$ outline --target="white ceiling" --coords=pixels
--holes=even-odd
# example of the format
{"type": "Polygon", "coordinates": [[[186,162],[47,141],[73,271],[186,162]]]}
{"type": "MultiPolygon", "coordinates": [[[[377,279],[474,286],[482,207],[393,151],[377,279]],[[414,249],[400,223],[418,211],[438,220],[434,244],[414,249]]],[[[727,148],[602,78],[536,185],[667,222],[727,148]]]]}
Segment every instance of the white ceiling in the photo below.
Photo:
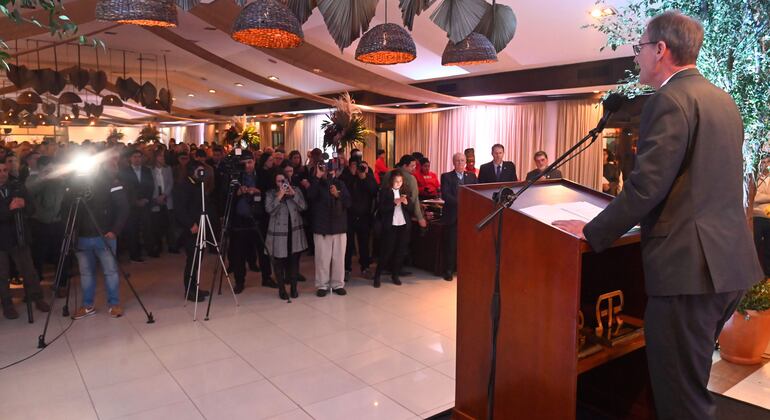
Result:
{"type": "MultiPolygon", "coordinates": [[[[599,51],[605,41],[604,36],[594,30],[580,28],[594,20],[589,14],[596,0],[502,0],[497,2],[511,6],[517,16],[518,26],[514,39],[499,55],[498,63],[461,68],[440,66],[441,54],[447,42],[445,33],[428,19],[440,1],[415,19],[413,32],[418,54],[417,59],[411,63],[392,66],[367,65],[356,61],[354,57],[357,40],[341,54],[328,33],[319,10],[315,10],[303,28],[307,42],[343,58],[351,64],[351,72],[360,67],[404,83],[502,72],[613,58],[632,55],[630,46],[624,46],[615,51],[599,51]]],[[[291,95],[244,79],[203,60],[161,39],[139,27],[125,25],[111,30],[115,35],[103,34],[97,35],[112,51],[111,58],[102,51],[99,59],[103,68],[111,66],[110,81],[122,75],[122,53],[116,50],[128,50],[129,75],[138,80],[138,52],[144,55],[144,79],[152,81],[158,88],[165,87],[162,55],[166,55],[171,87],[177,106],[189,109],[200,109],[287,98],[291,95]],[[216,94],[209,93],[208,89],[216,89],[216,94]],[[234,86],[236,82],[243,83],[243,87],[234,86]],[[187,97],[190,92],[196,97],[187,97]]],[[[219,56],[262,76],[278,76],[280,83],[311,93],[320,94],[356,89],[274,59],[259,51],[231,40],[228,33],[203,29],[209,26],[196,17],[179,9],[179,26],[172,31],[186,39],[197,41],[197,45],[219,56]]],[[[397,0],[379,1],[377,13],[370,27],[383,22],[386,2],[390,22],[401,23],[397,0]]],[[[75,62],[75,47],[59,47],[60,67],[66,67],[75,62]]],[[[80,53],[84,67],[96,68],[93,49],[83,48],[80,53]]],[[[80,24],[80,33],[86,33],[110,25],[101,21],[80,24]]],[[[50,49],[40,54],[43,66],[52,66],[53,55],[50,49]]],[[[19,40],[19,50],[25,50],[36,47],[33,41],[19,40]]],[[[32,53],[21,62],[35,68],[37,58],[32,53]]],[[[51,37],[44,35],[32,38],[50,42],[51,37]]],[[[627,0],[614,1],[615,6],[625,5],[627,0]]],[[[67,4],[72,8],[74,1],[67,4]]]]}

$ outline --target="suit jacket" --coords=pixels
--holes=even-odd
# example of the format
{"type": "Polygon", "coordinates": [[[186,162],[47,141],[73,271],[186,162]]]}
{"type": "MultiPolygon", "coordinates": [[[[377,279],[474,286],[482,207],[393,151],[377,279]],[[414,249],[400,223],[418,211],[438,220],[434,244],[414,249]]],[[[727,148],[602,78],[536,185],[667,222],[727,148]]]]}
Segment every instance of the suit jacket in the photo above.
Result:
{"type": "MultiPolygon", "coordinates": [[[[452,225],[457,223],[458,197],[459,180],[454,170],[453,171],[441,174],[441,193],[444,203],[441,222],[445,225],[452,225]]],[[[476,184],[478,181],[474,173],[466,172],[464,174],[463,185],[476,184]]]]}
{"type": "MultiPolygon", "coordinates": [[[[394,203],[395,197],[392,188],[382,188],[378,195],[378,211],[377,215],[383,230],[393,229],[392,223],[396,208],[394,203]]],[[[406,227],[409,231],[411,228],[411,218],[414,211],[415,207],[419,207],[419,203],[415,203],[407,194],[408,202],[407,206],[401,205],[400,207],[406,223],[406,227]]]]}
{"type": "Polygon", "coordinates": [[[127,190],[129,199],[129,205],[132,207],[136,207],[136,201],[140,199],[147,199],[148,203],[144,208],[150,208],[151,204],[149,203],[152,199],[155,188],[153,174],[149,167],[145,166],[141,166],[141,181],[137,178],[136,174],[131,166],[130,166],[120,171],[119,179],[127,190]]]}
{"type": "Polygon", "coordinates": [[[746,289],[763,278],[743,209],[743,159],[742,155],[743,127],[738,109],[730,96],[709,82],[695,69],[688,69],[677,74],[646,102],[642,114],[636,164],[622,191],[583,231],[593,250],[601,251],[639,222],[641,226],[641,243],[647,295],[664,296],[729,292],[746,289]]]}
{"type": "MultiPolygon", "coordinates": [[[[550,179],[558,179],[563,178],[561,171],[556,169],[549,174],[541,178],[541,180],[550,179]]],[[[528,172],[525,179],[529,181],[537,177],[540,173],[540,169],[535,169],[529,172],[528,172]]]]}
{"type": "MultiPolygon", "coordinates": [[[[419,201],[419,188],[415,176],[402,167],[398,167],[394,170],[398,170],[402,175],[404,182],[404,184],[408,192],[408,197],[411,203],[415,203],[414,211],[414,215],[417,220],[423,220],[424,216],[420,205],[418,205],[419,201]]],[[[381,182],[380,187],[384,189],[389,188],[390,184],[391,171],[381,176],[381,182]]]]}
{"type": "Polygon", "coordinates": [[[480,183],[509,182],[514,182],[518,181],[515,164],[509,161],[503,161],[499,179],[496,175],[493,162],[489,162],[482,165],[479,170],[478,181],[480,183]]]}

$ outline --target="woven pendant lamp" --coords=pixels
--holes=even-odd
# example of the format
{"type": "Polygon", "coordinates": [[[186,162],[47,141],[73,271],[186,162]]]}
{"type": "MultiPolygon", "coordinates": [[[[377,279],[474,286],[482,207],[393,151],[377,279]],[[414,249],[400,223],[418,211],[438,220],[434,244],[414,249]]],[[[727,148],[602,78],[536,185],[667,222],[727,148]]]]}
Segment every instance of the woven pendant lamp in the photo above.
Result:
{"type": "Polygon", "coordinates": [[[145,26],[170,27],[176,27],[178,23],[177,11],[174,0],[99,0],[96,5],[95,15],[98,20],[145,26]]]}
{"type": "Polygon", "coordinates": [[[20,94],[17,98],[17,103],[24,105],[34,104],[38,104],[42,103],[41,97],[36,93],[32,91],[25,91],[20,94]]]}
{"type": "Polygon", "coordinates": [[[468,37],[456,44],[449,41],[442,55],[442,65],[447,66],[460,66],[473,65],[497,62],[498,61],[495,49],[492,43],[484,36],[476,32],[472,32],[468,37]]]}
{"type": "Polygon", "coordinates": [[[287,7],[275,0],[258,0],[247,5],[236,18],[231,35],[232,39],[247,45],[263,48],[294,48],[302,44],[304,36],[299,20],[287,7]]]}
{"type": "Polygon", "coordinates": [[[108,106],[123,107],[124,105],[122,101],[118,96],[110,94],[103,97],[101,103],[102,106],[108,106]]]}
{"type": "Polygon", "coordinates": [[[388,2],[386,0],[385,5],[385,23],[374,27],[363,35],[356,49],[355,58],[359,61],[366,63],[380,65],[389,65],[405,63],[413,61],[416,57],[416,46],[410,34],[403,28],[396,24],[388,23],[388,2]]]}

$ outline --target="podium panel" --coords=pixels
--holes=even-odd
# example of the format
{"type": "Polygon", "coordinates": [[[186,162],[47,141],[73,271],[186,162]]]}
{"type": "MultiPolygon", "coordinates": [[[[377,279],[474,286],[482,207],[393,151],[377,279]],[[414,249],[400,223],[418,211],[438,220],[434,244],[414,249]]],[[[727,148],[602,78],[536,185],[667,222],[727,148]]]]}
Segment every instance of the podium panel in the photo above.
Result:
{"type": "MultiPolygon", "coordinates": [[[[497,349],[495,405],[495,419],[575,419],[578,404],[622,418],[653,418],[643,347],[643,334],[637,334],[626,340],[583,357],[578,357],[578,313],[581,308],[595,307],[599,295],[621,289],[624,295],[623,314],[630,318],[642,320],[646,300],[638,233],[628,233],[602,254],[594,253],[585,242],[526,213],[533,206],[580,202],[604,208],[612,198],[566,180],[549,180],[534,185],[502,215],[501,312],[497,349]]],[[[514,190],[524,183],[463,185],[459,193],[458,234],[457,372],[455,417],[462,419],[486,419],[487,386],[491,361],[491,325],[490,304],[494,288],[495,240],[499,222],[497,218],[479,233],[474,226],[495,208],[491,195],[502,186],[513,186],[514,190]]]]}

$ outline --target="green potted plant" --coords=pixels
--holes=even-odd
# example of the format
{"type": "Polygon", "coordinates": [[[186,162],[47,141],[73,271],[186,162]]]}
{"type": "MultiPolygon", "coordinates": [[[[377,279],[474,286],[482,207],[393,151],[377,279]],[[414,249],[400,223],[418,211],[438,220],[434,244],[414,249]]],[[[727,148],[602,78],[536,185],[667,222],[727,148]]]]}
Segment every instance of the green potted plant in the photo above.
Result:
{"type": "Polygon", "coordinates": [[[117,143],[121,141],[125,135],[124,133],[120,131],[116,128],[113,128],[107,137],[107,142],[110,143],[117,143]]]}
{"type": "Polygon", "coordinates": [[[142,129],[139,135],[136,140],[137,143],[141,143],[160,142],[160,133],[156,126],[150,124],[146,124],[142,129]]]}
{"type": "Polygon", "coordinates": [[[355,105],[350,95],[346,92],[335,100],[335,108],[331,113],[327,115],[327,120],[322,122],[321,127],[324,132],[323,144],[324,148],[331,148],[335,151],[341,148],[346,150],[351,149],[359,145],[364,146],[367,140],[367,136],[373,133],[365,125],[361,110],[355,105]]]}
{"type": "Polygon", "coordinates": [[[764,280],[751,288],[742,299],[735,312],[725,325],[719,338],[721,359],[738,364],[757,364],[761,362],[763,354],[770,343],[770,282],[764,280]]]}

